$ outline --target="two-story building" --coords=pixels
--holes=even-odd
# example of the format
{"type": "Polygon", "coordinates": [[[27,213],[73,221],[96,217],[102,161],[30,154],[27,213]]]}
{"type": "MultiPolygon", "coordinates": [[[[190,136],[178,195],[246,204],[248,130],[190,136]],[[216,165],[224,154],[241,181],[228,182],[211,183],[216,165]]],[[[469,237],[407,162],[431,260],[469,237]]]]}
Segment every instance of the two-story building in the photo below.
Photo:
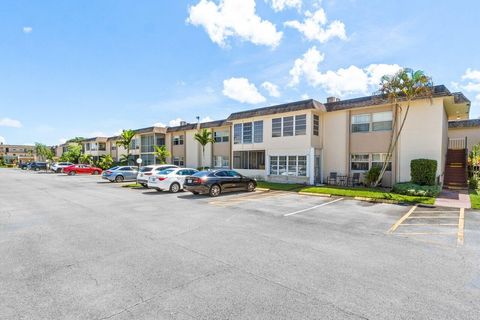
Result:
{"type": "Polygon", "coordinates": [[[4,162],[8,164],[19,163],[24,163],[32,161],[35,161],[36,157],[35,156],[35,147],[31,145],[18,145],[4,144],[0,144],[0,158],[2,158],[4,162]]]}

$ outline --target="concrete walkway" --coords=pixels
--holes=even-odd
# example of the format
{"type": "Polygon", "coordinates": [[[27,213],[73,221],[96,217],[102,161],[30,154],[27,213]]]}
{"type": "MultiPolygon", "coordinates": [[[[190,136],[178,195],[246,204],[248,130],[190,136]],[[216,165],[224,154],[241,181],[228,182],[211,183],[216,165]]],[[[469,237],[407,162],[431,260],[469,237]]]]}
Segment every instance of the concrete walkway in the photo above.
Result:
{"type": "Polygon", "coordinates": [[[469,195],[468,190],[450,190],[444,189],[437,198],[434,205],[439,206],[457,208],[461,208],[470,209],[471,207],[470,199],[469,195]]]}

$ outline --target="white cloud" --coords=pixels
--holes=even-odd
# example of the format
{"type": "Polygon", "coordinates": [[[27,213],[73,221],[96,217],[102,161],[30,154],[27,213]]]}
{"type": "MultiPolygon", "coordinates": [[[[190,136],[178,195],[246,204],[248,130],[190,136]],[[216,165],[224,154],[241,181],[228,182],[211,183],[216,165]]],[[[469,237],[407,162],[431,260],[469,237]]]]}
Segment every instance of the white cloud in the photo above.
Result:
{"type": "Polygon", "coordinates": [[[153,126],[156,127],[166,127],[166,125],[165,124],[161,122],[156,122],[158,123],[154,123],[153,126]]]}
{"type": "Polygon", "coordinates": [[[325,58],[324,54],[320,53],[315,46],[305,53],[302,58],[296,59],[294,65],[290,71],[291,80],[288,86],[297,86],[303,77],[311,86],[315,87],[320,86],[329,94],[341,97],[351,94],[358,94],[356,93],[368,94],[370,89],[374,86],[377,86],[381,77],[386,74],[392,74],[399,70],[400,66],[396,65],[378,64],[373,64],[363,68],[352,65],[347,68],[341,68],[336,71],[327,71],[322,73],[319,69],[319,65],[325,58]]]}
{"type": "Polygon", "coordinates": [[[198,4],[190,7],[187,22],[196,26],[202,26],[208,34],[211,40],[222,47],[225,47],[227,38],[232,37],[238,37],[243,40],[248,41],[254,44],[275,47],[280,43],[283,33],[277,30],[275,25],[267,20],[262,20],[256,13],[256,5],[255,0],[220,0],[218,6],[214,1],[206,0],[201,0],[198,4]]]}
{"type": "Polygon", "coordinates": [[[307,94],[302,94],[301,99],[304,100],[310,99],[309,95],[307,94]]]}
{"type": "Polygon", "coordinates": [[[472,103],[472,107],[476,109],[476,113],[475,116],[478,116],[480,104],[480,70],[476,70],[469,68],[465,72],[465,73],[462,77],[463,83],[458,84],[460,89],[464,90],[470,93],[475,94],[475,99],[472,103]]]}
{"type": "Polygon", "coordinates": [[[169,127],[179,126],[183,120],[180,118],[175,118],[177,119],[170,120],[169,123],[169,127]]]}
{"type": "Polygon", "coordinates": [[[6,144],[6,139],[2,136],[0,136],[0,144],[6,144]]]}
{"type": "Polygon", "coordinates": [[[29,26],[26,26],[22,28],[22,31],[26,34],[28,34],[32,32],[33,30],[33,28],[29,26]]]}
{"type": "Polygon", "coordinates": [[[107,137],[111,136],[101,131],[92,131],[94,132],[90,132],[87,136],[88,137],[107,137]]]}
{"type": "Polygon", "coordinates": [[[235,78],[233,77],[223,81],[223,94],[228,97],[234,100],[244,103],[256,104],[266,101],[265,97],[260,94],[254,84],[250,83],[248,79],[244,78],[235,78]]]}
{"type": "Polygon", "coordinates": [[[208,116],[206,117],[205,117],[202,119],[201,120],[202,123],[206,122],[210,122],[214,120],[212,119],[208,116]]]}
{"type": "Polygon", "coordinates": [[[60,144],[63,144],[67,142],[67,139],[65,138],[60,138],[59,140],[60,144]]]}
{"type": "Polygon", "coordinates": [[[21,122],[20,121],[8,118],[0,118],[0,126],[16,128],[21,128],[22,126],[21,122]]]}
{"type": "Polygon", "coordinates": [[[328,20],[327,19],[326,14],[323,8],[319,8],[316,12],[312,13],[310,11],[306,11],[305,14],[306,18],[304,19],[303,23],[296,20],[287,21],[283,24],[287,27],[291,27],[298,30],[300,32],[310,41],[315,40],[319,41],[320,43],[324,43],[335,37],[343,40],[347,39],[344,23],[338,20],[336,20],[327,25],[328,20]]]}
{"type": "Polygon", "coordinates": [[[267,81],[264,81],[261,86],[267,91],[270,96],[275,97],[280,97],[280,95],[281,95],[277,85],[267,81]]]}
{"type": "Polygon", "coordinates": [[[277,12],[282,11],[287,8],[295,8],[300,11],[302,4],[302,0],[269,0],[266,2],[269,2],[272,8],[277,12]]]}

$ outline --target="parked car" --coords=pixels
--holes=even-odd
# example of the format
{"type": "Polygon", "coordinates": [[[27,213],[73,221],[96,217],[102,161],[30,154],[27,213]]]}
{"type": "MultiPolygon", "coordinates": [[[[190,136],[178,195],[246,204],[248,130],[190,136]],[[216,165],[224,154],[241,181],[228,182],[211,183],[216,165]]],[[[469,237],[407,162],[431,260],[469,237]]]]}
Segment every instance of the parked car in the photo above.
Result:
{"type": "Polygon", "coordinates": [[[137,177],[138,173],[138,168],[135,166],[116,166],[104,171],[102,175],[102,178],[110,181],[111,182],[135,181],[137,177]]]}
{"type": "Polygon", "coordinates": [[[28,165],[28,169],[31,170],[37,171],[42,170],[47,170],[47,163],[45,162],[33,162],[28,165]]]}
{"type": "Polygon", "coordinates": [[[23,170],[27,170],[29,167],[31,163],[29,162],[25,163],[20,163],[19,162],[18,167],[23,170]]]}
{"type": "Polygon", "coordinates": [[[194,194],[208,194],[213,197],[219,196],[222,192],[239,191],[245,190],[251,192],[256,189],[257,183],[255,179],[249,178],[233,170],[214,170],[212,171],[201,171],[196,173],[191,176],[187,177],[184,186],[184,190],[192,192],[194,194]]]}
{"type": "Polygon", "coordinates": [[[88,174],[97,175],[101,174],[103,170],[100,168],[85,164],[78,164],[76,165],[72,165],[64,168],[64,173],[68,174],[69,175],[84,174],[88,174]]]}
{"type": "Polygon", "coordinates": [[[140,168],[137,178],[137,183],[142,185],[144,187],[148,187],[148,181],[150,177],[151,176],[162,170],[170,168],[179,168],[178,166],[174,165],[147,165],[149,166],[144,166],[140,168]]]}
{"type": "Polygon", "coordinates": [[[51,170],[57,173],[62,173],[65,167],[67,167],[73,165],[73,163],[67,162],[57,162],[59,163],[54,163],[50,168],[51,170]]]}
{"type": "Polygon", "coordinates": [[[184,184],[187,177],[193,175],[199,171],[194,169],[188,168],[169,168],[157,172],[157,173],[149,178],[148,183],[148,187],[159,191],[169,190],[170,192],[175,193],[183,189],[184,184]]]}

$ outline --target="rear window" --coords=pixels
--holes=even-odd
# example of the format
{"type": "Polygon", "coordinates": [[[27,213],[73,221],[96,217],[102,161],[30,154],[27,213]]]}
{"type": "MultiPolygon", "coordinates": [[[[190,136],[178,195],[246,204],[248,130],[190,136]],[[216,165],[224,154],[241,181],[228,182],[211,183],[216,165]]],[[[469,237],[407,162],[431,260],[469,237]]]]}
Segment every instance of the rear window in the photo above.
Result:
{"type": "Polygon", "coordinates": [[[211,174],[211,172],[207,171],[202,171],[198,172],[192,175],[192,176],[197,177],[203,177],[207,176],[211,174]]]}
{"type": "Polygon", "coordinates": [[[156,174],[163,175],[167,175],[176,170],[174,169],[166,169],[158,171],[158,173],[156,174]]]}
{"type": "Polygon", "coordinates": [[[149,172],[153,170],[153,168],[151,167],[142,167],[140,170],[140,172],[149,172]]]}
{"type": "Polygon", "coordinates": [[[119,168],[119,166],[116,166],[109,169],[110,170],[115,170],[119,168]]]}

